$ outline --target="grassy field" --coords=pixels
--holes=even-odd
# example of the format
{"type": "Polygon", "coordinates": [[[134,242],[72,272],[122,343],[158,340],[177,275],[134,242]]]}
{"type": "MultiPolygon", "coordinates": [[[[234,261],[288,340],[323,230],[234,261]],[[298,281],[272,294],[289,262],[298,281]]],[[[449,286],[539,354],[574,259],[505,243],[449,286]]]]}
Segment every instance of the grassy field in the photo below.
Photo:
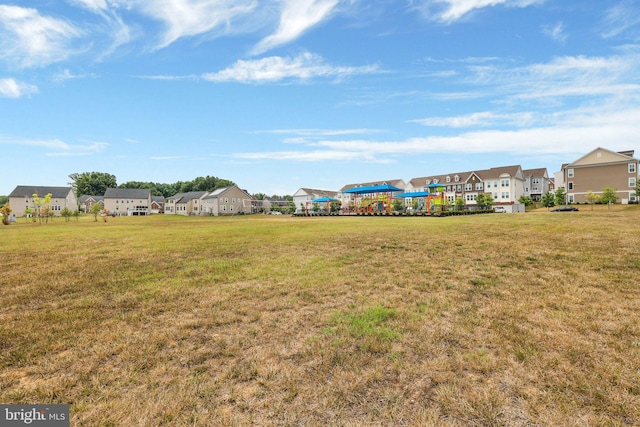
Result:
{"type": "Polygon", "coordinates": [[[640,425],[640,208],[617,206],[610,211],[599,206],[576,213],[497,214],[447,218],[339,217],[305,218],[275,217],[193,218],[174,217],[110,218],[106,224],[87,217],[76,223],[59,219],[45,226],[21,222],[0,228],[0,403],[70,403],[73,426],[343,425],[614,426],[640,425]]]}

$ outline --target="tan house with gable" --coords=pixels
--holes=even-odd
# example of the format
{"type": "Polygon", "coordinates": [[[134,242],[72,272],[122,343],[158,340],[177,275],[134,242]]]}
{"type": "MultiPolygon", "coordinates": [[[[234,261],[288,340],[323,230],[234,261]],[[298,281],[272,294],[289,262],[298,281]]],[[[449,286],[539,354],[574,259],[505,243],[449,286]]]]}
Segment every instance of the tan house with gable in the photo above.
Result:
{"type": "Polygon", "coordinates": [[[605,186],[615,188],[620,202],[624,204],[636,201],[635,189],[639,174],[639,160],[634,157],[634,150],[616,152],[599,147],[571,163],[562,166],[562,175],[564,180],[567,199],[567,203],[586,203],[586,193],[590,191],[596,194],[601,194],[605,186]]]}
{"type": "Polygon", "coordinates": [[[149,189],[110,188],[106,190],[103,201],[105,210],[112,214],[121,216],[122,215],[132,216],[149,215],[151,212],[151,193],[149,189]]]}
{"type": "Polygon", "coordinates": [[[40,199],[44,198],[47,194],[51,194],[51,199],[49,206],[50,210],[57,216],[61,216],[61,211],[66,208],[73,212],[78,210],[78,200],[72,187],[58,187],[36,186],[25,186],[19,185],[9,195],[9,203],[12,209],[12,216],[17,217],[24,217],[26,209],[34,210],[34,205],[33,194],[37,194],[40,199]]]}
{"type": "Polygon", "coordinates": [[[164,205],[164,213],[168,214],[189,216],[194,215],[204,215],[203,206],[203,200],[209,193],[205,191],[191,191],[193,192],[179,193],[166,199],[164,205]]]}
{"type": "Polygon", "coordinates": [[[254,213],[254,198],[244,190],[240,189],[236,184],[232,186],[221,188],[215,190],[202,199],[202,214],[215,216],[226,215],[249,214],[254,213]]]}

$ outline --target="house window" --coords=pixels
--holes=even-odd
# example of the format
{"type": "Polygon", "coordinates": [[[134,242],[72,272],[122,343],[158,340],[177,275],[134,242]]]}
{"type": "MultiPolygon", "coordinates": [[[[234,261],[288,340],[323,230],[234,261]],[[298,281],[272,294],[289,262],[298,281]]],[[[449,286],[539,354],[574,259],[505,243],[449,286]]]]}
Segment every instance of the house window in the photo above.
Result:
{"type": "Polygon", "coordinates": [[[481,183],[476,183],[475,185],[475,189],[478,190],[482,190],[483,188],[483,184],[481,183]]]}
{"type": "Polygon", "coordinates": [[[568,184],[568,188],[569,190],[573,190],[574,188],[574,184],[573,182],[569,182],[568,184]]]}
{"type": "Polygon", "coordinates": [[[509,192],[502,192],[501,194],[501,198],[504,199],[509,199],[509,192]]]}
{"type": "Polygon", "coordinates": [[[501,181],[501,186],[504,187],[509,187],[509,181],[508,179],[504,179],[502,180],[501,181]]]}
{"type": "Polygon", "coordinates": [[[433,183],[434,181],[434,184],[438,184],[439,182],[439,180],[438,179],[434,179],[433,183]]]}
{"type": "Polygon", "coordinates": [[[466,184],[465,185],[465,191],[471,191],[472,189],[472,184],[468,183],[466,184]]]}
{"type": "Polygon", "coordinates": [[[629,178],[629,187],[634,188],[636,187],[636,179],[635,177],[633,178],[629,178]]]}
{"type": "Polygon", "coordinates": [[[428,179],[426,181],[426,185],[429,185],[431,181],[428,179]]]}
{"type": "Polygon", "coordinates": [[[491,183],[489,180],[486,185],[487,188],[491,188],[491,183]]]}
{"type": "Polygon", "coordinates": [[[636,165],[635,163],[632,163],[628,164],[628,172],[631,173],[635,173],[636,171],[636,165]]]}
{"type": "Polygon", "coordinates": [[[462,191],[462,187],[459,183],[459,185],[457,185],[457,191],[460,192],[462,191]]]}
{"type": "Polygon", "coordinates": [[[448,177],[447,175],[446,180],[447,183],[451,182],[451,179],[449,175],[448,177]]]}
{"type": "Polygon", "coordinates": [[[461,179],[460,178],[457,174],[454,178],[456,183],[457,182],[461,179]]]}
{"type": "Polygon", "coordinates": [[[567,172],[567,177],[569,178],[573,178],[574,176],[574,169],[568,169],[567,172]]]}
{"type": "Polygon", "coordinates": [[[574,203],[575,199],[574,201],[574,196],[575,195],[572,194],[568,195],[568,203],[574,203]]]}
{"type": "Polygon", "coordinates": [[[498,186],[498,181],[494,181],[494,187],[497,188],[498,186]]]}

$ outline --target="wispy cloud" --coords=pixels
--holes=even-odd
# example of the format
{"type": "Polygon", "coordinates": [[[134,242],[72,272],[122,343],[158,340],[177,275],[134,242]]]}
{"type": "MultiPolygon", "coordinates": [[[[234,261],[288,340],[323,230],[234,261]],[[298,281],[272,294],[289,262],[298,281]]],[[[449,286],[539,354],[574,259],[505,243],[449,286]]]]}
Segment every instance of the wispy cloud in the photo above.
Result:
{"type": "MultiPolygon", "coordinates": [[[[640,23],[640,1],[636,0],[628,0],[621,2],[607,10],[602,24],[603,28],[602,36],[605,38],[612,38],[623,34],[633,28],[638,26],[640,23]]],[[[637,30],[632,37],[637,38],[639,34],[637,30]]]]}
{"type": "Polygon", "coordinates": [[[562,155],[581,153],[585,147],[602,145],[602,141],[609,141],[613,149],[624,149],[637,143],[637,136],[640,132],[640,122],[633,119],[640,113],[640,109],[631,108],[621,110],[600,112],[596,109],[588,112],[580,110],[564,116],[555,123],[545,126],[513,130],[492,130],[465,132],[452,136],[437,136],[412,138],[396,141],[380,141],[363,139],[351,140],[325,140],[318,143],[310,144],[309,150],[236,153],[233,157],[243,159],[280,161],[284,160],[305,162],[330,160],[372,162],[391,162],[418,155],[451,153],[474,154],[506,153],[521,157],[526,156],[562,155]]]}
{"type": "Polygon", "coordinates": [[[377,65],[372,65],[357,67],[344,67],[325,64],[320,56],[309,53],[304,53],[296,57],[290,58],[275,56],[254,60],[239,60],[233,66],[215,73],[205,73],[202,77],[206,81],[217,82],[262,83],[277,82],[285,80],[307,80],[315,78],[333,78],[338,79],[361,74],[370,74],[382,72],[377,65]]]}
{"type": "Polygon", "coordinates": [[[566,43],[568,36],[565,32],[564,25],[562,22],[560,22],[553,25],[547,25],[542,27],[542,30],[545,35],[558,42],[562,44],[566,43]]]}
{"type": "Polygon", "coordinates": [[[102,152],[110,145],[105,142],[91,142],[84,144],[73,145],[58,139],[35,139],[15,138],[7,136],[0,136],[0,144],[21,146],[26,147],[37,147],[46,149],[45,155],[49,157],[72,156],[77,156],[94,154],[102,152]]]}
{"type": "Polygon", "coordinates": [[[83,73],[77,74],[72,73],[69,69],[64,69],[59,71],[53,75],[52,80],[57,83],[62,83],[68,80],[71,80],[87,78],[94,78],[99,77],[95,74],[90,73],[88,74],[83,73]]]}
{"type": "Polygon", "coordinates": [[[338,4],[340,0],[283,0],[279,25],[275,33],[261,40],[253,50],[253,54],[258,54],[263,53],[277,46],[288,43],[299,37],[305,32],[330,16],[332,12],[338,4]]]}
{"type": "Polygon", "coordinates": [[[181,38],[195,36],[217,30],[224,32],[232,20],[255,10],[258,5],[257,0],[156,0],[152,1],[144,0],[133,0],[135,7],[146,15],[164,23],[165,29],[156,47],[163,48],[181,38]]]}
{"type": "Polygon", "coordinates": [[[531,112],[516,113],[510,114],[500,114],[489,111],[479,112],[461,116],[445,117],[434,117],[422,119],[409,120],[408,123],[417,123],[425,126],[438,127],[466,128],[477,127],[490,127],[498,125],[501,126],[514,126],[521,127],[528,126],[536,122],[535,114],[531,112]]]}
{"type": "Polygon", "coordinates": [[[40,67],[64,60],[75,52],[71,42],[82,35],[82,31],[71,23],[57,18],[43,16],[35,9],[16,6],[0,5],[0,57],[9,62],[14,63],[20,68],[40,67]]]}
{"type": "Polygon", "coordinates": [[[427,18],[449,24],[459,20],[476,10],[501,5],[507,7],[515,7],[522,8],[541,3],[545,0],[425,0],[417,1],[412,2],[414,8],[421,11],[427,18]]]}
{"type": "Polygon", "coordinates": [[[0,80],[0,97],[11,98],[20,98],[24,96],[29,96],[29,95],[38,93],[38,87],[18,81],[12,78],[5,78],[0,80]]]}

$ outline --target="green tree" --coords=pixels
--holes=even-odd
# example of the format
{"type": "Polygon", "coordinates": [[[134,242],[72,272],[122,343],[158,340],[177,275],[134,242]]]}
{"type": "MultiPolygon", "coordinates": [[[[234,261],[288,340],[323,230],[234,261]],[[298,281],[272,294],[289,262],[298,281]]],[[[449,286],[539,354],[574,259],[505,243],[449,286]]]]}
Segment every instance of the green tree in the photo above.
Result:
{"type": "Polygon", "coordinates": [[[2,222],[5,226],[10,224],[10,215],[12,211],[11,207],[10,207],[9,203],[4,203],[2,207],[0,209],[0,214],[2,214],[2,222]]]}
{"type": "Polygon", "coordinates": [[[73,215],[75,222],[78,222],[80,214],[80,213],[79,209],[77,209],[73,211],[73,215]]]}
{"type": "Polygon", "coordinates": [[[555,200],[554,200],[556,205],[560,205],[565,204],[566,196],[566,192],[563,187],[561,187],[556,190],[555,195],[555,200]]]}
{"type": "Polygon", "coordinates": [[[488,209],[492,206],[494,201],[491,193],[480,193],[476,198],[476,203],[481,207],[484,209],[488,209]]]}
{"type": "Polygon", "coordinates": [[[602,192],[601,199],[602,203],[608,204],[610,210],[610,204],[614,203],[618,200],[617,191],[616,189],[608,186],[604,187],[604,188],[602,192]]]}
{"type": "Polygon", "coordinates": [[[403,201],[399,199],[394,199],[392,203],[392,207],[393,211],[397,212],[402,211],[403,207],[403,201]]]}
{"type": "MultiPolygon", "coordinates": [[[[52,193],[45,194],[44,198],[40,198],[35,192],[32,196],[33,203],[33,207],[34,207],[33,211],[35,215],[41,223],[44,216],[48,219],[49,207],[50,202],[52,197],[52,193]]],[[[34,218],[34,222],[37,220],[34,218]]]]}
{"type": "Polygon", "coordinates": [[[534,204],[534,200],[529,196],[526,196],[524,195],[520,197],[518,201],[523,204],[527,207],[528,207],[534,204]]]}
{"type": "Polygon", "coordinates": [[[91,208],[90,212],[94,217],[94,222],[95,222],[99,221],[97,219],[98,215],[102,212],[102,207],[99,203],[95,203],[91,208]]]}
{"type": "Polygon", "coordinates": [[[117,181],[115,176],[111,174],[102,172],[84,172],[82,173],[75,173],[68,176],[73,180],[71,184],[77,196],[88,195],[103,196],[108,188],[117,188],[117,181]]]}
{"type": "Polygon", "coordinates": [[[455,210],[463,210],[463,209],[465,205],[465,200],[461,197],[457,197],[455,200],[454,204],[455,206],[455,210]]]}
{"type": "Polygon", "coordinates": [[[555,206],[555,197],[554,193],[548,191],[548,192],[543,195],[541,199],[542,203],[542,205],[548,209],[554,206],[555,206]]]}
{"type": "Polygon", "coordinates": [[[589,190],[585,196],[587,203],[591,205],[591,210],[593,210],[593,205],[601,201],[601,196],[597,194],[593,193],[593,191],[589,190]]]}
{"type": "Polygon", "coordinates": [[[7,196],[0,196],[0,206],[4,206],[5,204],[9,202],[9,197],[7,196]]]}
{"type": "Polygon", "coordinates": [[[65,207],[61,212],[61,217],[62,215],[65,219],[65,222],[69,222],[70,221],[70,217],[74,214],[73,213],[69,208],[65,207]]]}

